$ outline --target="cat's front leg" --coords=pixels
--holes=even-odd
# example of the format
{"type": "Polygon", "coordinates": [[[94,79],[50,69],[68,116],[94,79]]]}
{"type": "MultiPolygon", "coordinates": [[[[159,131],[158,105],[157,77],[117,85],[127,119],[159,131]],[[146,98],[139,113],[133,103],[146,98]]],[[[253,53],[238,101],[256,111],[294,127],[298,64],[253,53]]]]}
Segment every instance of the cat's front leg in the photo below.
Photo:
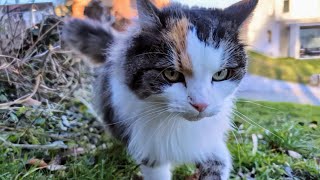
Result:
{"type": "Polygon", "coordinates": [[[200,175],[199,180],[227,180],[229,177],[230,172],[232,164],[231,161],[231,157],[229,152],[227,148],[223,148],[223,152],[218,155],[220,156],[214,155],[210,158],[204,162],[198,164],[199,171],[200,175]]]}
{"type": "Polygon", "coordinates": [[[140,166],[141,170],[144,180],[171,180],[171,170],[170,172],[171,167],[170,164],[166,164],[162,165],[158,165],[154,167],[143,165],[140,166]]]}

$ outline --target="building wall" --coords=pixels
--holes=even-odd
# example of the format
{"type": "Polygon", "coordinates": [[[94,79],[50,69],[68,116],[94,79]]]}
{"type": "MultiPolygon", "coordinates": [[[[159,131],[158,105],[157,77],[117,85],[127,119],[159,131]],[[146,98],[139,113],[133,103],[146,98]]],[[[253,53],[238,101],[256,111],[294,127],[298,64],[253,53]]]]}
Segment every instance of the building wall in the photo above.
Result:
{"type": "Polygon", "coordinates": [[[279,49],[280,51],[278,56],[281,57],[288,57],[289,55],[289,48],[290,36],[289,38],[290,32],[290,27],[284,23],[280,23],[280,49],[279,49]]]}
{"type": "Polygon", "coordinates": [[[280,47],[281,41],[280,37],[282,37],[281,30],[281,24],[275,20],[275,3],[280,0],[260,0],[258,5],[249,23],[245,32],[247,32],[247,39],[246,41],[250,49],[254,50],[267,55],[277,57],[281,55],[280,47]]]}
{"type": "Polygon", "coordinates": [[[299,33],[294,31],[295,27],[285,22],[294,22],[296,21],[300,23],[314,19],[318,18],[320,21],[320,0],[289,0],[289,12],[284,12],[284,0],[260,0],[260,1],[247,29],[247,43],[250,49],[260,52],[269,56],[278,57],[297,57],[299,51],[298,48],[299,42],[293,38],[299,37],[295,34],[299,33]],[[271,41],[272,42],[268,41],[268,32],[272,34],[271,41]]]}
{"type": "Polygon", "coordinates": [[[284,0],[275,0],[276,2],[275,11],[277,20],[286,19],[284,20],[297,19],[302,19],[319,18],[320,16],[320,0],[289,0],[289,4],[290,4],[289,8],[289,12],[285,13],[283,11],[284,4],[284,0]]]}

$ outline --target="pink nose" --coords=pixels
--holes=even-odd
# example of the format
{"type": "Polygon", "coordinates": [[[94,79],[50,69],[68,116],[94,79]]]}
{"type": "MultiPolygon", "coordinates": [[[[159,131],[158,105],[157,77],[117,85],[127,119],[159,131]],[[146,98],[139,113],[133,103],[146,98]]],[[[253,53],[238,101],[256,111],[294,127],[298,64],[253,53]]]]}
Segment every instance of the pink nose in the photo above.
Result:
{"type": "Polygon", "coordinates": [[[192,104],[191,102],[191,104],[194,108],[200,112],[203,112],[208,106],[209,105],[204,103],[200,103],[192,104]]]}

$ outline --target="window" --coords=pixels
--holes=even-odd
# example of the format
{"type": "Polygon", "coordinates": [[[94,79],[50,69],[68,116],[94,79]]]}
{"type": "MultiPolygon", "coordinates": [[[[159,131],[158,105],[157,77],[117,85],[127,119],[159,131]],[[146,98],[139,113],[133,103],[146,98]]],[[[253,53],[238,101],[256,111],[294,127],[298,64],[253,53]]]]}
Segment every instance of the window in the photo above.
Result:
{"type": "Polygon", "coordinates": [[[268,37],[268,42],[271,43],[272,43],[272,31],[270,30],[267,31],[267,37],[268,35],[267,39],[268,37]]]}
{"type": "Polygon", "coordinates": [[[290,0],[284,0],[283,12],[286,13],[290,11],[290,0]]]}

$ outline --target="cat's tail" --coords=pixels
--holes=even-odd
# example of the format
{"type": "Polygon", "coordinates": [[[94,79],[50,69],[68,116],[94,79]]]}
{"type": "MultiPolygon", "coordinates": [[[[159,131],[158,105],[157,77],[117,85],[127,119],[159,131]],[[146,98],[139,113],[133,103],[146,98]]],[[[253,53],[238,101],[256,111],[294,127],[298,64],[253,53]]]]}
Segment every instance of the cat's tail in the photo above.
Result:
{"type": "Polygon", "coordinates": [[[114,30],[110,27],[109,29],[104,27],[101,23],[90,20],[72,19],[67,21],[62,30],[62,38],[65,43],[73,50],[85,56],[91,63],[96,64],[102,64],[107,61],[109,47],[110,48],[114,42],[115,34],[114,30]]]}

